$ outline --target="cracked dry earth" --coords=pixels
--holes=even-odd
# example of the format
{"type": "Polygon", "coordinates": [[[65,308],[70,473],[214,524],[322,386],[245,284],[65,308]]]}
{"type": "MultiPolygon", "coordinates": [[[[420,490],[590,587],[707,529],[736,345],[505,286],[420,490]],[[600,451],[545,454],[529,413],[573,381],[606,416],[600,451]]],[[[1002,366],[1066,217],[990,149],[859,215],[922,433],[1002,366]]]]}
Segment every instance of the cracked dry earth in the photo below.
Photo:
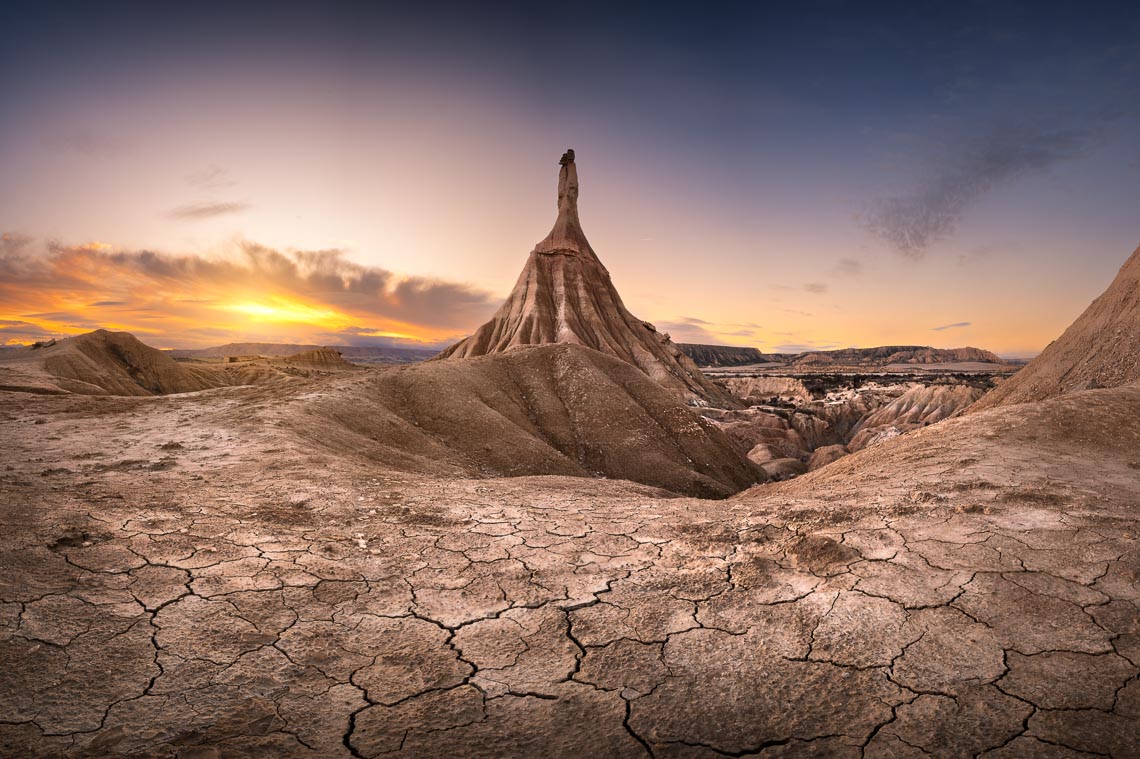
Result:
{"type": "Polygon", "coordinates": [[[0,395],[0,753],[6,756],[312,757],[716,757],[1028,757],[1137,756],[1140,692],[1138,388],[1103,391],[952,420],[854,455],[795,481],[760,487],[727,501],[699,501],[624,482],[559,478],[440,480],[403,474],[306,447],[288,424],[289,407],[264,388],[229,388],[190,395],[139,399],[0,395]]]}

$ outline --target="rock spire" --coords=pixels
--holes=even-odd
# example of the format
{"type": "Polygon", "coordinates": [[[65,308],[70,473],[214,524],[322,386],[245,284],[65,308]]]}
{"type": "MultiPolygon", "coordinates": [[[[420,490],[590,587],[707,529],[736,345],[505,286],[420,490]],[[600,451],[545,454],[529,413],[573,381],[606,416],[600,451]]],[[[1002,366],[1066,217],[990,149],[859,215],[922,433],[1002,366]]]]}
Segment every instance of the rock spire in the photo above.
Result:
{"type": "Polygon", "coordinates": [[[561,157],[558,184],[558,215],[552,230],[532,251],[510,295],[493,317],[467,338],[443,351],[441,358],[465,358],[507,351],[525,346],[554,343],[573,343],[611,355],[634,365],[662,385],[673,390],[690,402],[729,402],[727,393],[709,380],[669,337],[627,311],[609,275],[587,240],[578,216],[579,185],[574,150],[569,150],[561,157]]]}

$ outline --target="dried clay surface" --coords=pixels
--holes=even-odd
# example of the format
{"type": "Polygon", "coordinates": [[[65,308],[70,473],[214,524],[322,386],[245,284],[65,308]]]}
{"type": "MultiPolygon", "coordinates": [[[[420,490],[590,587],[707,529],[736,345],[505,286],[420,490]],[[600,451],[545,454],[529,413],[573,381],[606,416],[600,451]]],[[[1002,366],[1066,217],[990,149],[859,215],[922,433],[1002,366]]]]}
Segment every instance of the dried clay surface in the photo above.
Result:
{"type": "Polygon", "coordinates": [[[338,383],[384,381],[369,374],[155,397],[0,394],[0,731],[2,756],[291,757],[722,757],[1028,757],[1137,756],[1140,719],[1140,543],[1137,538],[1140,486],[1140,386],[1095,390],[951,419],[852,454],[792,481],[760,485],[726,500],[698,500],[623,481],[561,476],[484,479],[399,472],[378,456],[351,456],[320,445],[322,396],[338,383]]]}

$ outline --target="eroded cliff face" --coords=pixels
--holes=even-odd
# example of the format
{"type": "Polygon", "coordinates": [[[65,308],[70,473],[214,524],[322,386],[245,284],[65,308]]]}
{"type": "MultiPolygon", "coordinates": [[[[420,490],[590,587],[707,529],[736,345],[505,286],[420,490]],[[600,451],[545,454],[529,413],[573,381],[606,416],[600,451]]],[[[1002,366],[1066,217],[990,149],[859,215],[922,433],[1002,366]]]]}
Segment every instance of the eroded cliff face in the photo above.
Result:
{"type": "Polygon", "coordinates": [[[562,157],[558,185],[558,214],[551,232],[533,248],[512,292],[496,314],[470,336],[442,352],[441,358],[466,358],[504,352],[523,346],[557,343],[578,344],[618,358],[633,365],[660,384],[693,404],[732,404],[731,396],[704,376],[689,357],[666,335],[627,310],[608,272],[591,247],[581,226],[577,205],[579,186],[573,150],[562,157]]]}

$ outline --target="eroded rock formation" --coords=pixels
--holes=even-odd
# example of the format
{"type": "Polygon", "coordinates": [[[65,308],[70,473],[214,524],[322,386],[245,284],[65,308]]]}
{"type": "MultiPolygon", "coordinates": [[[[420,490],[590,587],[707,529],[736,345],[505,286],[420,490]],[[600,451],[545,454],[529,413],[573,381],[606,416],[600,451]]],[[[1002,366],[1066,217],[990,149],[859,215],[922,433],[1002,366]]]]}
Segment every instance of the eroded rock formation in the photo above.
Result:
{"type": "Polygon", "coordinates": [[[556,343],[573,343],[617,357],[637,367],[654,380],[691,401],[732,403],[730,396],[710,381],[668,336],[657,331],[654,326],[632,315],[625,307],[607,271],[588,242],[580,223],[577,206],[579,183],[572,149],[562,157],[558,185],[558,216],[550,233],[534,247],[512,292],[496,314],[470,336],[442,352],[441,358],[465,358],[503,352],[523,346],[556,343]]]}

